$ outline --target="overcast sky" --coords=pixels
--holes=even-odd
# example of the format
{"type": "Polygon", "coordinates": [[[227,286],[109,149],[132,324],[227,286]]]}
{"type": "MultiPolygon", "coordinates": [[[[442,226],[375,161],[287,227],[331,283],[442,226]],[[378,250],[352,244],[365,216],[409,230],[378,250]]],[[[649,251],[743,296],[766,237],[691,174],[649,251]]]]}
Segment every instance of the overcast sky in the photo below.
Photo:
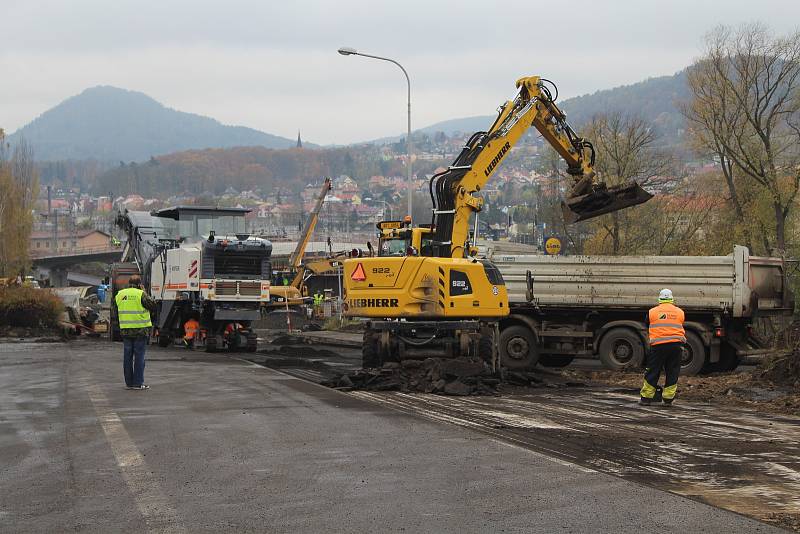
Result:
{"type": "Polygon", "coordinates": [[[11,133],[49,108],[90,86],[109,85],[141,91],[172,108],[210,116],[228,124],[244,125],[291,138],[300,130],[304,139],[318,143],[348,143],[402,133],[406,127],[406,87],[402,72],[390,63],[336,53],[338,46],[351,46],[368,53],[392,57],[404,65],[411,75],[414,129],[452,118],[493,113],[497,105],[514,94],[514,80],[523,75],[539,74],[556,81],[564,98],[673,73],[688,65],[701,51],[704,36],[714,25],[761,21],[780,33],[796,30],[800,22],[800,0],[573,0],[565,2],[531,0],[495,2],[414,0],[381,1],[185,0],[0,0],[0,127],[11,133]]]}

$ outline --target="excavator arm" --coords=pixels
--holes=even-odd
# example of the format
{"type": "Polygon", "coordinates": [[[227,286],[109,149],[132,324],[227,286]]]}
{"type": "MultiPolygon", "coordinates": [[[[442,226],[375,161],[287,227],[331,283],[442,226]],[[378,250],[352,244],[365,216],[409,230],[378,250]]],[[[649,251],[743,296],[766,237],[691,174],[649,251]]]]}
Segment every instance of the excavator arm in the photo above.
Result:
{"type": "Polygon", "coordinates": [[[431,255],[442,257],[464,257],[468,254],[469,220],[472,213],[481,211],[484,199],[475,195],[484,187],[507,154],[532,125],[566,162],[568,173],[573,177],[574,182],[562,206],[566,222],[576,222],[645,202],[653,197],[635,183],[608,189],[604,184],[594,182],[594,148],[590,142],[578,136],[567,123],[565,114],[556,106],[554,97],[542,78],[533,76],[517,80],[518,93],[515,98],[501,106],[497,119],[488,131],[474,133],[452,165],[446,170],[431,177],[430,192],[434,207],[432,225],[434,229],[431,255]]]}
{"type": "Polygon", "coordinates": [[[309,276],[323,274],[334,270],[339,267],[344,260],[350,257],[350,252],[341,251],[322,258],[310,258],[303,261],[297,269],[294,277],[289,286],[278,286],[276,293],[281,292],[281,288],[286,287],[285,291],[295,293],[298,299],[305,292],[304,287],[306,280],[309,276]]]}
{"type": "Polygon", "coordinates": [[[305,227],[295,249],[290,256],[289,261],[290,267],[293,271],[297,271],[302,261],[304,253],[319,218],[319,214],[323,205],[325,197],[331,189],[331,178],[325,178],[315,204],[306,223],[305,227]]]}

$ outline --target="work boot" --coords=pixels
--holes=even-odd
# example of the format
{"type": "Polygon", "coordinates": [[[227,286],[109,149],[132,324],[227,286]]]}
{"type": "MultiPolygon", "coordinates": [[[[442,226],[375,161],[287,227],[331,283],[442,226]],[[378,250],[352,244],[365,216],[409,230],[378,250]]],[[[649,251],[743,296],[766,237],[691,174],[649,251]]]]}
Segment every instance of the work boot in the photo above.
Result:
{"type": "Polygon", "coordinates": [[[652,403],[653,402],[651,398],[640,397],[639,404],[643,406],[650,406],[652,403]]]}
{"type": "Polygon", "coordinates": [[[663,405],[666,407],[671,407],[673,404],[673,399],[662,399],[663,405]]]}

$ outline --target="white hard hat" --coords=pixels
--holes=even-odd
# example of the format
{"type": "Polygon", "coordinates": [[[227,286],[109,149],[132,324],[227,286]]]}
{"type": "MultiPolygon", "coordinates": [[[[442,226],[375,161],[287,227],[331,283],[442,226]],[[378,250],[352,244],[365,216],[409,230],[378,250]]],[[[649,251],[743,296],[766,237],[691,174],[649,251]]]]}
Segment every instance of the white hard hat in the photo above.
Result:
{"type": "Polygon", "coordinates": [[[665,288],[660,291],[658,300],[660,301],[658,302],[671,302],[674,300],[672,292],[670,289],[665,288]]]}

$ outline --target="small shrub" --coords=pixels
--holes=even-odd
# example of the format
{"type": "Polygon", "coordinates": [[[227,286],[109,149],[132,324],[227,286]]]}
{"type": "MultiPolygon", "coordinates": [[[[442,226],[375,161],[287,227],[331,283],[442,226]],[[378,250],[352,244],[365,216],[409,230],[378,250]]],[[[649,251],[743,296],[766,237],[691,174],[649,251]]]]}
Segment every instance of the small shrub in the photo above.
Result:
{"type": "Polygon", "coordinates": [[[776,384],[800,386],[800,322],[796,321],[774,336],[774,347],[789,347],[784,349],[778,348],[761,362],[759,366],[760,377],[776,384]]]}
{"type": "Polygon", "coordinates": [[[340,330],[340,323],[339,318],[334,316],[335,317],[330,317],[325,320],[322,327],[323,330],[332,331],[340,330]]]}
{"type": "Polygon", "coordinates": [[[64,308],[64,304],[59,297],[47,290],[24,287],[7,287],[0,289],[0,325],[16,327],[41,327],[48,328],[57,326],[64,308]]]}

